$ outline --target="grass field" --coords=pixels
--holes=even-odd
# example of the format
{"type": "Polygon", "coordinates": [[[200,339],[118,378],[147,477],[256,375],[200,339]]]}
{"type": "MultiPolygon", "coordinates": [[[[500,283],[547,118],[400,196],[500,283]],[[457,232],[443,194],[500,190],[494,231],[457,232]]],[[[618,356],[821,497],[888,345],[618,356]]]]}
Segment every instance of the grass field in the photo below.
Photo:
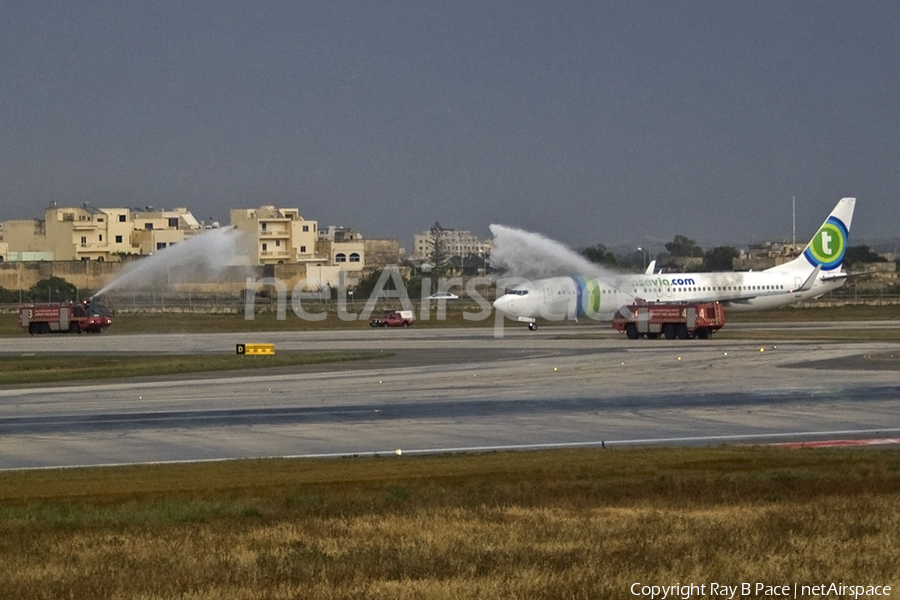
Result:
{"type": "Polygon", "coordinates": [[[92,354],[88,357],[76,354],[50,354],[5,356],[0,362],[0,385],[85,381],[114,378],[126,378],[235,370],[260,369],[362,360],[389,357],[391,353],[376,351],[282,351],[270,356],[241,356],[234,354],[198,354],[184,355],[150,354],[133,355],[125,354],[92,354]]]}
{"type": "Polygon", "coordinates": [[[629,598],[632,583],[663,585],[692,582],[850,583],[900,586],[897,564],[900,534],[900,451],[864,449],[790,450],[758,446],[702,449],[627,449],[317,460],[272,460],[0,473],[0,576],[4,597],[21,599],[54,598],[233,599],[377,598],[629,598]]]}

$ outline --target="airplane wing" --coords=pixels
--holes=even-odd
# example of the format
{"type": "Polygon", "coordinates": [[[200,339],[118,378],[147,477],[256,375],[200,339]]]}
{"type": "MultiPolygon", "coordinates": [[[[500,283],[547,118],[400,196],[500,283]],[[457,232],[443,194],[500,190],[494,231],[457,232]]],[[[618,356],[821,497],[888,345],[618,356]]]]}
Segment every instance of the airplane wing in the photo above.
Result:
{"type": "Polygon", "coordinates": [[[840,272],[826,275],[822,277],[822,281],[831,281],[844,279],[845,280],[854,279],[861,276],[866,273],[861,273],[849,274],[845,272],[840,272]]]}
{"type": "Polygon", "coordinates": [[[735,299],[725,300],[720,303],[725,307],[736,305],[749,305],[752,298],[741,298],[739,299],[735,299]]]}

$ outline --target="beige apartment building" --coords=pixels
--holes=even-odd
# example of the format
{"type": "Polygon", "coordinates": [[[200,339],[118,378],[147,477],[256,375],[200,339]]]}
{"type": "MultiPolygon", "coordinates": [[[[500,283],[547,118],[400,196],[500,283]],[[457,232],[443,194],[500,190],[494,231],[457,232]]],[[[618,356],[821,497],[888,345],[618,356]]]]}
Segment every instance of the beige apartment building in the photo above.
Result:
{"type": "MultiPolygon", "coordinates": [[[[88,204],[78,207],[60,207],[52,203],[45,211],[44,219],[13,220],[0,223],[0,261],[17,262],[53,262],[61,269],[60,263],[72,262],[117,263],[129,255],[150,255],[204,231],[204,226],[186,209],[163,210],[122,208],[97,208],[88,204]]],[[[234,209],[230,211],[231,224],[254,240],[248,262],[260,266],[274,266],[285,270],[293,279],[316,278],[332,286],[336,286],[343,271],[360,278],[364,271],[399,263],[400,251],[397,240],[365,240],[359,232],[345,227],[331,227],[320,231],[316,221],[304,219],[296,208],[278,208],[274,206],[262,206],[254,209],[234,209]]]]}
{"type": "Polygon", "coordinates": [[[45,211],[45,219],[15,220],[5,221],[2,225],[2,243],[7,245],[7,260],[12,261],[67,261],[76,260],[119,261],[123,255],[146,255],[180,242],[202,230],[201,225],[186,208],[154,211],[149,208],[145,210],[126,208],[97,208],[87,204],[80,207],[59,207],[53,202],[45,211]]]}
{"type": "Polygon", "coordinates": [[[253,209],[231,209],[230,214],[231,224],[240,231],[255,237],[257,241],[255,255],[251,257],[251,263],[261,265],[274,264],[311,263],[322,262],[327,259],[318,255],[316,251],[316,243],[318,238],[317,221],[303,219],[297,208],[277,208],[273,206],[263,206],[253,209]]]}
{"type": "Polygon", "coordinates": [[[140,249],[139,254],[148,255],[172,245],[182,242],[189,237],[202,232],[205,227],[185,208],[176,208],[172,210],[155,210],[148,208],[143,211],[137,211],[133,213],[132,245],[140,249]]]}
{"type": "Polygon", "coordinates": [[[319,230],[319,253],[329,257],[331,264],[339,266],[342,270],[349,271],[375,270],[382,269],[390,265],[399,265],[402,259],[402,253],[399,243],[396,239],[364,239],[362,234],[351,228],[331,226],[319,230]]]}
{"type": "Polygon", "coordinates": [[[328,264],[336,266],[345,271],[362,271],[366,265],[366,244],[361,234],[350,228],[332,226],[319,231],[317,249],[320,256],[327,257],[328,264]]]}

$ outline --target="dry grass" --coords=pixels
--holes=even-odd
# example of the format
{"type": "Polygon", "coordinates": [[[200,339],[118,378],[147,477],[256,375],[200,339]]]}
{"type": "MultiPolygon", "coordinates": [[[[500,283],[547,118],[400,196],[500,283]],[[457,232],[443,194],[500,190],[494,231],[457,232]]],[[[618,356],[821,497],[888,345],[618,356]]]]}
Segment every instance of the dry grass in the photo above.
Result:
{"type": "Polygon", "coordinates": [[[833,581],[900,585],[896,567],[900,529],[900,452],[864,450],[791,450],[764,448],[584,450],[580,451],[308,461],[275,460],[107,469],[0,473],[0,577],[6,598],[266,598],[626,598],[632,582],[810,582],[833,581]]]}

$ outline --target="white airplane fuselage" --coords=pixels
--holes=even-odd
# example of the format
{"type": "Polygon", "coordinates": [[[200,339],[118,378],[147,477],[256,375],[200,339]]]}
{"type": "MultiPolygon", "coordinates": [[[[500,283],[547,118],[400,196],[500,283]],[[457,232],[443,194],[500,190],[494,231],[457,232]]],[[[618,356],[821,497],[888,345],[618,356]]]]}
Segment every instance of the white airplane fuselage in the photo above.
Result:
{"type": "Polygon", "coordinates": [[[536,319],[560,320],[584,317],[609,322],[621,307],[640,302],[669,303],[694,302],[721,302],[730,311],[745,311],[772,309],[815,298],[842,286],[847,276],[841,268],[856,199],[846,198],[840,201],[804,251],[799,257],[783,265],[756,272],[721,272],[620,275],[593,278],[575,277],[557,277],[525,282],[498,298],[493,305],[498,312],[509,318],[533,324],[536,319]]]}

